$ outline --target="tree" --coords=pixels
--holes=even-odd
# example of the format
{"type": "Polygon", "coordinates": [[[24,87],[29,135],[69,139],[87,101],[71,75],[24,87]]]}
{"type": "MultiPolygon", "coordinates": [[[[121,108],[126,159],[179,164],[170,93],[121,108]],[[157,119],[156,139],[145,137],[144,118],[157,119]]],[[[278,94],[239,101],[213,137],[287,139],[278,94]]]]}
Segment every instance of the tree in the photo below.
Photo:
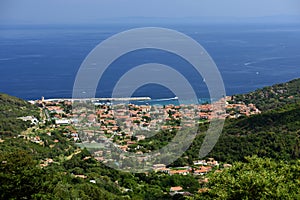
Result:
{"type": "Polygon", "coordinates": [[[42,177],[42,170],[36,166],[36,163],[28,152],[20,150],[16,150],[11,152],[0,152],[0,199],[20,199],[24,198],[31,199],[32,195],[39,192],[40,187],[41,189],[42,177]]]}
{"type": "Polygon", "coordinates": [[[259,158],[256,156],[251,157],[246,157],[246,163],[239,162],[234,164],[232,168],[226,169],[221,173],[215,173],[211,175],[208,186],[209,190],[204,196],[198,196],[198,198],[205,196],[214,199],[299,199],[300,195],[299,187],[300,181],[299,179],[300,175],[300,159],[293,164],[288,164],[283,161],[278,162],[267,158],[259,158]]]}

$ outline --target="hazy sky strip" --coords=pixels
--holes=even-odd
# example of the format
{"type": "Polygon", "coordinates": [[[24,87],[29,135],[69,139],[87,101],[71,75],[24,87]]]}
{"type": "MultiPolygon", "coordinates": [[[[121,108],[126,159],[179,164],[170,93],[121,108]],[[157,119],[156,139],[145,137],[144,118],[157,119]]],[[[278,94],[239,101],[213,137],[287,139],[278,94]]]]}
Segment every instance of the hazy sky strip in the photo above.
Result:
{"type": "Polygon", "coordinates": [[[257,17],[277,15],[300,15],[300,0],[251,0],[247,1],[241,0],[146,0],[58,0],[0,0],[0,22],[13,23],[82,23],[92,22],[116,18],[137,17],[158,18],[162,17],[167,18],[183,18],[194,17],[198,18],[205,17],[257,17]]]}

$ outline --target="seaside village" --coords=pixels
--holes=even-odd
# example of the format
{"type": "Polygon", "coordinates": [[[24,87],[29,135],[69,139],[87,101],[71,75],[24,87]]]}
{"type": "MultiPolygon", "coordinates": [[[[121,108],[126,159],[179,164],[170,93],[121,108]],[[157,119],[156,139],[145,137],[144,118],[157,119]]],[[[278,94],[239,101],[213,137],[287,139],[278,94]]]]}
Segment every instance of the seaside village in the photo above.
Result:
{"type": "MultiPolygon", "coordinates": [[[[180,130],[184,127],[194,126],[192,121],[197,119],[198,123],[202,123],[209,122],[213,117],[213,107],[211,104],[193,105],[136,105],[132,103],[128,104],[114,104],[108,101],[104,102],[96,101],[92,102],[92,109],[88,109],[84,106],[71,107],[73,103],[71,99],[52,99],[47,100],[43,98],[39,100],[29,102],[40,107],[44,117],[44,122],[40,122],[35,118],[31,116],[20,118],[25,121],[30,121],[34,124],[42,123],[47,124],[52,128],[63,127],[68,130],[72,140],[76,143],[91,145],[100,143],[107,140],[111,141],[117,147],[124,152],[133,152],[140,156],[146,151],[140,151],[138,142],[144,140],[148,137],[146,133],[152,132],[156,132],[160,130],[169,131],[180,130]],[[182,123],[184,118],[187,119],[183,126],[182,123]],[[80,130],[84,130],[84,134],[80,133],[80,130]]],[[[204,175],[214,170],[216,172],[232,165],[224,163],[220,166],[219,162],[212,157],[207,160],[195,160],[192,166],[185,166],[173,168],[162,164],[156,164],[152,166],[152,171],[173,175],[175,174],[201,176],[199,180],[205,183],[209,181],[204,175]]],[[[226,97],[226,112],[222,113],[218,113],[218,117],[236,118],[242,116],[249,116],[255,114],[259,114],[260,112],[255,105],[241,102],[233,104],[229,103],[232,97],[226,97]]],[[[98,150],[93,153],[96,160],[103,162],[107,162],[107,154],[111,153],[102,150],[98,150]]],[[[170,194],[188,194],[179,186],[170,188],[170,194]]],[[[41,167],[45,167],[53,162],[52,158],[47,158],[41,163],[41,167]]],[[[33,143],[43,144],[39,136],[29,138],[33,143]]],[[[82,178],[87,178],[83,175],[82,178]]]]}

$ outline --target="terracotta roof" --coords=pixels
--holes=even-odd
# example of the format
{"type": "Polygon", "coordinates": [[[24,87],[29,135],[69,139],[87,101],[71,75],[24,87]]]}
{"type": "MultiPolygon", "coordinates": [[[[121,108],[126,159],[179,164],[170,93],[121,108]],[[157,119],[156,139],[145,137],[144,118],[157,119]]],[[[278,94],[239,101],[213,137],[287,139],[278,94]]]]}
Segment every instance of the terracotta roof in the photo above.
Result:
{"type": "Polygon", "coordinates": [[[171,169],[170,174],[184,174],[184,173],[188,174],[190,172],[187,170],[172,170],[171,169]]]}
{"type": "Polygon", "coordinates": [[[171,187],[170,189],[171,193],[173,191],[181,191],[183,188],[181,186],[177,186],[175,187],[171,187]]]}

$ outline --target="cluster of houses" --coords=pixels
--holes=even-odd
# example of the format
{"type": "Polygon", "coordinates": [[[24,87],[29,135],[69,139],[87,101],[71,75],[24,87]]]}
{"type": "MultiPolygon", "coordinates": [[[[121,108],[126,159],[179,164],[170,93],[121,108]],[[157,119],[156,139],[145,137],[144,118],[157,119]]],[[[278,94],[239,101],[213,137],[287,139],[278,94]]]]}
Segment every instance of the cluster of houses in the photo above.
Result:
{"type": "Polygon", "coordinates": [[[242,102],[238,102],[232,101],[234,97],[228,96],[226,98],[226,109],[227,117],[230,118],[237,118],[241,116],[248,116],[258,114],[262,113],[261,112],[254,104],[250,103],[251,104],[246,104],[242,102]]]}
{"type": "MultiPolygon", "coordinates": [[[[243,115],[247,116],[261,112],[252,104],[247,105],[243,103],[235,104],[229,104],[230,97],[226,97],[227,102],[225,106],[227,112],[217,113],[213,112],[214,108],[214,104],[208,104],[198,105],[194,104],[186,105],[148,105],[120,104],[114,105],[107,103],[94,103],[93,109],[82,108],[78,107],[72,109],[72,100],[61,99],[49,100],[42,99],[34,102],[45,110],[54,122],[56,126],[67,125],[72,125],[84,131],[84,137],[80,138],[86,142],[97,142],[105,137],[118,145],[124,151],[128,151],[130,145],[135,145],[137,141],[144,140],[149,132],[156,132],[160,130],[179,130],[185,127],[195,127],[195,120],[208,121],[216,117],[237,117],[243,115]],[[134,135],[135,140],[132,139],[134,135]]],[[[75,141],[79,140],[79,136],[75,131],[72,136],[75,141]]],[[[28,117],[26,120],[30,120],[28,117]]]]}
{"type": "Polygon", "coordinates": [[[188,166],[172,168],[167,168],[166,165],[162,164],[157,164],[153,165],[153,170],[157,172],[162,172],[171,175],[176,175],[174,174],[183,175],[188,175],[188,174],[192,175],[196,175],[196,176],[200,175],[202,176],[206,174],[211,171],[214,167],[218,167],[219,165],[218,161],[214,160],[213,158],[209,158],[207,161],[205,160],[194,161],[193,166],[188,166]]]}
{"type": "MultiPolygon", "coordinates": [[[[212,171],[215,172],[221,172],[219,165],[220,165],[218,161],[214,160],[214,158],[210,158],[207,160],[201,160],[195,161],[193,162],[193,166],[189,166],[173,168],[168,168],[163,164],[159,164],[153,165],[153,169],[157,172],[161,172],[165,173],[169,175],[179,174],[180,175],[188,175],[201,176],[201,177],[198,182],[204,183],[208,183],[209,179],[204,176],[208,173],[212,171]],[[212,168],[217,167],[217,169],[212,170],[214,169],[212,168]]],[[[191,196],[192,194],[184,190],[185,189],[181,186],[173,186],[175,187],[170,187],[169,194],[173,196],[176,194],[180,194],[184,196],[191,196]]],[[[230,164],[223,164],[223,168],[228,168],[233,166],[230,164]]],[[[204,192],[208,189],[206,188],[200,188],[198,192],[200,193],[204,192]]]]}
{"type": "Polygon", "coordinates": [[[143,140],[150,134],[157,132],[160,130],[179,130],[183,127],[194,127],[196,119],[202,119],[209,120],[212,109],[209,105],[165,105],[167,106],[157,105],[153,106],[147,105],[124,104],[116,105],[102,104],[97,106],[94,112],[83,110],[74,110],[73,114],[73,118],[77,118],[79,123],[77,125],[82,130],[84,130],[84,136],[83,141],[93,143],[100,141],[105,137],[117,144],[122,151],[128,151],[131,145],[135,145],[138,141],[143,140]],[[132,141],[133,135],[135,139],[132,141]]]}
{"type": "Polygon", "coordinates": [[[243,103],[233,103],[231,104],[227,103],[226,105],[226,109],[227,117],[230,118],[237,118],[241,116],[248,116],[258,114],[262,113],[261,112],[254,104],[249,104],[247,105],[243,103]]]}
{"type": "Polygon", "coordinates": [[[22,138],[26,140],[28,140],[33,143],[39,144],[40,145],[44,145],[44,141],[39,137],[41,136],[35,135],[18,135],[18,138],[22,138]]]}

